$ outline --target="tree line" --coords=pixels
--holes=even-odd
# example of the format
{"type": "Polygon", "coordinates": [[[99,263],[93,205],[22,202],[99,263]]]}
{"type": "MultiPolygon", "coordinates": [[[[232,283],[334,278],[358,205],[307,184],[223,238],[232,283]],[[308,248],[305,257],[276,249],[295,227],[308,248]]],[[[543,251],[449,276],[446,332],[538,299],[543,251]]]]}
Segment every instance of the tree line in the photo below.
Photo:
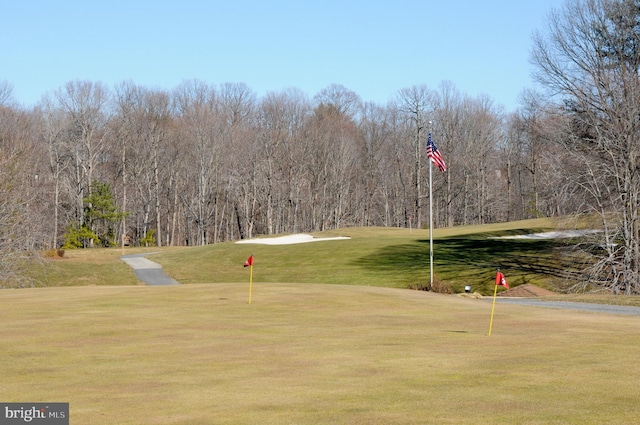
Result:
{"type": "Polygon", "coordinates": [[[428,203],[432,201],[435,227],[491,223],[530,218],[596,213],[606,234],[579,253],[590,270],[579,278],[581,290],[594,285],[625,293],[639,293],[638,156],[640,124],[638,119],[640,7],[637,0],[571,0],[549,15],[548,28],[534,36],[532,58],[537,80],[555,93],[551,96],[528,90],[521,92],[521,108],[508,114],[488,96],[468,97],[447,80],[435,88],[422,84],[400,89],[386,105],[362,101],[357,93],[335,83],[311,97],[295,87],[258,96],[244,83],[213,84],[199,80],[186,80],[172,90],[144,87],[127,80],[111,88],[94,81],[71,81],[52,93],[46,93],[34,108],[25,108],[14,102],[10,83],[0,83],[0,223],[2,234],[0,252],[12,253],[69,246],[154,245],[160,246],[201,245],[270,234],[320,231],[354,226],[423,227],[428,223],[428,203]],[[446,161],[447,171],[433,173],[433,197],[430,201],[426,142],[429,132],[446,161]]]}
{"type": "Polygon", "coordinates": [[[399,90],[396,98],[385,106],[362,102],[357,94],[342,86],[333,84],[311,98],[296,88],[270,93],[259,99],[245,83],[225,83],[218,86],[192,79],[169,91],[124,82],[111,89],[99,82],[71,81],[53,93],[46,94],[35,108],[26,110],[6,102],[2,107],[2,150],[12,156],[14,183],[4,180],[24,202],[23,216],[30,222],[28,245],[36,249],[61,247],[71,231],[84,229],[98,235],[92,244],[118,245],[123,235],[131,245],[140,245],[152,232],[154,245],[200,245],[276,233],[319,231],[354,226],[424,227],[428,212],[428,160],[426,152],[426,138],[430,131],[448,166],[447,172],[433,174],[434,212],[436,225],[476,224],[557,214],[566,209],[565,200],[547,195],[555,184],[535,174],[542,167],[533,149],[535,134],[524,116],[503,114],[488,97],[469,98],[446,82],[436,91],[422,84],[399,90]],[[107,197],[118,212],[110,218],[97,213],[97,205],[107,197]]]}

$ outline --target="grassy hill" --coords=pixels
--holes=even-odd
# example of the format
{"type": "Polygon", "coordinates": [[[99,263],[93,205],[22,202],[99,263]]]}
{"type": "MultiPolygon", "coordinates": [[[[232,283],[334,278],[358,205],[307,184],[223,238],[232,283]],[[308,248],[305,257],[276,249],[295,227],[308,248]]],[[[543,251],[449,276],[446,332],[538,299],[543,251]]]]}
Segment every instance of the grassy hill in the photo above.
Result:
{"type": "MultiPolygon", "coordinates": [[[[429,282],[429,230],[386,228],[349,228],[313,234],[318,237],[349,236],[349,240],[326,241],[291,245],[267,245],[224,243],[200,247],[129,249],[103,249],[67,251],[64,258],[50,262],[50,266],[33,273],[43,286],[108,285],[129,285],[137,282],[133,273],[118,257],[124,253],[145,252],[154,253],[149,258],[161,264],[173,278],[184,284],[243,282],[248,281],[248,270],[241,267],[249,255],[255,256],[254,281],[267,283],[282,282],[340,284],[375,286],[401,288],[426,286],[429,282]]],[[[454,292],[462,292],[467,284],[475,291],[488,295],[493,289],[493,278],[498,267],[506,275],[511,287],[527,282],[550,289],[566,266],[554,253],[553,248],[557,242],[552,240],[503,240],[490,238],[494,236],[532,233],[554,229],[557,223],[549,218],[482,226],[463,226],[434,230],[434,271],[436,280],[449,284],[454,292]]]]}
{"type": "MultiPolygon", "coordinates": [[[[239,282],[247,280],[247,269],[243,270],[242,265],[247,257],[253,254],[255,259],[254,278],[256,282],[282,282],[346,284],[403,288],[427,285],[429,281],[429,237],[428,230],[376,228],[351,228],[313,234],[318,237],[347,236],[352,239],[289,245],[257,245],[228,243],[179,251],[169,251],[154,255],[152,259],[162,264],[169,274],[179,281],[185,283],[239,282]]],[[[434,271],[437,279],[449,283],[455,292],[462,292],[465,285],[471,284],[476,291],[488,293],[493,289],[493,277],[498,267],[505,273],[512,284],[529,283],[548,285],[554,278],[553,240],[500,240],[487,238],[498,235],[535,232],[552,229],[554,224],[547,220],[535,220],[503,226],[479,226],[450,229],[439,229],[434,232],[434,271]]]]}

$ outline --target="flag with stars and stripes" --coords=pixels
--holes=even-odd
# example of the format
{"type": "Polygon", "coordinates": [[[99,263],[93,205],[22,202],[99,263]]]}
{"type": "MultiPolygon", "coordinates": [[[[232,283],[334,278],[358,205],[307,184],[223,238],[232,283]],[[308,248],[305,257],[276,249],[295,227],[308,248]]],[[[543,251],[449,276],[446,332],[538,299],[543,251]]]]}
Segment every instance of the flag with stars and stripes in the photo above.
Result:
{"type": "Polygon", "coordinates": [[[445,162],[443,158],[432,139],[431,132],[428,136],[427,151],[427,155],[431,160],[439,169],[441,172],[445,172],[447,168],[445,162]]]}

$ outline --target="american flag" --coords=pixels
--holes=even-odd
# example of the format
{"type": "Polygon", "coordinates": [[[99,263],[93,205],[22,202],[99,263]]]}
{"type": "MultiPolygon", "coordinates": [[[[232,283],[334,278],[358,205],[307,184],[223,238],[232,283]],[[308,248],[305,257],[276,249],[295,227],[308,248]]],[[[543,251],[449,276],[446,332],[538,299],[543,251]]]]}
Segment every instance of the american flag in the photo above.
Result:
{"type": "Polygon", "coordinates": [[[443,158],[432,139],[431,133],[429,133],[428,137],[427,150],[427,154],[433,163],[438,167],[441,172],[445,172],[447,168],[445,162],[443,158]]]}

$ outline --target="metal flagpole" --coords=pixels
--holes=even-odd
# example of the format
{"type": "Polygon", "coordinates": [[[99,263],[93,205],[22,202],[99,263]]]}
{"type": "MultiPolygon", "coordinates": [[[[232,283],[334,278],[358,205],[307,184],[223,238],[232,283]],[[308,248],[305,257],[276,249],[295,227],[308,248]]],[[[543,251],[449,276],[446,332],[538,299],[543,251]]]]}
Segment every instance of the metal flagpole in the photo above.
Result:
{"type": "MultiPolygon", "coordinates": [[[[429,228],[430,250],[430,290],[434,289],[433,288],[433,238],[432,234],[433,222],[433,207],[432,184],[432,161],[429,157],[429,219],[429,228]]],[[[429,135],[432,136],[431,131],[432,122],[429,120],[429,135]]]]}

